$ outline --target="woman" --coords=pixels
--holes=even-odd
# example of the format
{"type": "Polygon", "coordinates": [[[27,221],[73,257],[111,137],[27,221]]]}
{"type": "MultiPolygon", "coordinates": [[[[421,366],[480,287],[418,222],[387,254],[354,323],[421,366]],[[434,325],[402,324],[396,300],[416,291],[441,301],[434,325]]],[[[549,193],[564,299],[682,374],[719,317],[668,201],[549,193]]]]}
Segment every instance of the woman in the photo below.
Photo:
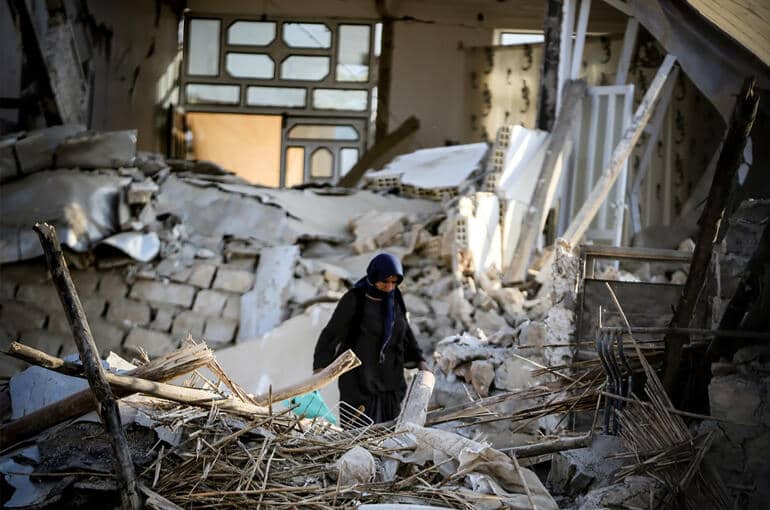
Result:
{"type": "MultiPolygon", "coordinates": [[[[397,286],[403,281],[403,271],[400,261],[392,255],[383,252],[370,261],[366,275],[341,298],[329,322],[321,333],[315,348],[313,368],[315,372],[329,365],[337,355],[349,348],[353,350],[362,362],[360,366],[342,375],[339,379],[340,399],[378,423],[392,420],[398,416],[406,388],[403,369],[418,367],[423,370],[428,370],[413,333],[407,321],[405,305],[401,294],[397,286]]],[[[345,418],[341,416],[343,426],[351,424],[345,418]]]]}

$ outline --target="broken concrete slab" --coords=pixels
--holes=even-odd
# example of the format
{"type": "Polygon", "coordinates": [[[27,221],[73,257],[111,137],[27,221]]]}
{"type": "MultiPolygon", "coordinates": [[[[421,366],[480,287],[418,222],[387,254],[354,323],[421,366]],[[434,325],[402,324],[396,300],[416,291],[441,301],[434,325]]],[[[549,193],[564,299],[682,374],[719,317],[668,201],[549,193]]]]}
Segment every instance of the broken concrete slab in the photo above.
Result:
{"type": "Polygon", "coordinates": [[[625,463],[619,459],[613,459],[612,455],[625,451],[621,441],[617,436],[595,435],[590,447],[553,453],[551,467],[548,477],[548,483],[553,493],[571,495],[583,494],[591,490],[611,485],[614,480],[614,475],[625,463]]]}
{"type": "Polygon", "coordinates": [[[81,168],[86,169],[127,167],[133,165],[136,156],[137,130],[124,130],[122,131],[111,131],[72,137],[61,143],[56,151],[56,165],[61,168],[81,168]]]}
{"type": "Polygon", "coordinates": [[[267,248],[261,251],[259,263],[255,279],[254,289],[241,297],[241,304],[240,325],[238,339],[240,341],[258,338],[277,326],[281,323],[286,303],[289,297],[289,288],[293,278],[296,263],[299,256],[299,247],[295,245],[267,248]]]}
{"type": "Polygon", "coordinates": [[[133,182],[129,185],[127,193],[127,200],[130,205],[143,204],[147,204],[159,190],[158,185],[150,179],[140,182],[133,182]]]}
{"type": "Polygon", "coordinates": [[[667,491],[664,486],[653,478],[640,476],[628,476],[620,483],[597,489],[586,494],[577,510],[604,510],[609,508],[618,509],[659,508],[662,504],[667,491]]]}
{"type": "Polygon", "coordinates": [[[536,368],[531,364],[519,358],[513,357],[508,357],[495,369],[494,385],[497,389],[509,391],[515,391],[524,389],[535,386],[542,383],[531,374],[536,368]]]}
{"type": "Polygon", "coordinates": [[[66,124],[64,125],[54,126],[35,131],[22,138],[16,142],[15,149],[20,168],[20,174],[29,174],[54,167],[54,156],[59,146],[68,139],[85,132],[86,127],[76,124],[66,124]]]}
{"type": "Polygon", "coordinates": [[[153,232],[144,233],[138,232],[124,232],[110,236],[101,240],[97,245],[109,246],[118,250],[135,260],[141,262],[149,262],[159,255],[161,243],[157,233],[153,232]]]}
{"type": "Polygon", "coordinates": [[[370,210],[362,215],[351,220],[350,227],[356,238],[352,245],[354,252],[358,254],[374,251],[378,248],[400,243],[394,243],[397,237],[402,234],[404,229],[403,222],[406,216],[404,213],[396,211],[382,211],[370,210]]]}
{"type": "Polygon", "coordinates": [[[12,409],[11,418],[15,420],[30,413],[67,397],[88,388],[88,383],[84,378],[71,377],[37,366],[32,366],[11,378],[9,382],[9,388],[11,397],[12,409]]]}

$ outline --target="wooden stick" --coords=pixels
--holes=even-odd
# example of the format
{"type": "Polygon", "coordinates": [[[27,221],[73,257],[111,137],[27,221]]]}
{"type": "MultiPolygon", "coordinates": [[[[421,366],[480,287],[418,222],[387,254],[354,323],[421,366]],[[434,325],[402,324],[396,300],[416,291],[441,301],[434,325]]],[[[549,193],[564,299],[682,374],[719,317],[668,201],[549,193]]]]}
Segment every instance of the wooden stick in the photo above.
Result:
{"type": "Polygon", "coordinates": [[[82,306],[71,278],[54,228],[46,223],[37,223],[34,228],[39,238],[53,282],[56,287],[75,340],[86,377],[98,403],[97,410],[111,443],[113,455],[113,462],[121,500],[121,504],[124,509],[142,509],[142,502],[137,489],[137,480],[129,447],[122,426],[117,402],[107,381],[98,356],[98,352],[82,306]]]}
{"type": "MultiPolygon", "coordinates": [[[[90,390],[83,390],[28,414],[0,427],[0,449],[4,449],[31,437],[53,426],[95,410],[97,405],[90,390]]],[[[206,365],[213,359],[213,353],[202,344],[192,346],[188,346],[153,360],[149,363],[134,370],[131,374],[154,381],[168,381],[206,365]]],[[[33,348],[13,341],[5,354],[18,359],[71,376],[82,376],[82,366],[75,363],[65,361],[33,348]]],[[[117,399],[129,396],[130,392],[116,390],[117,399]]]]}
{"type": "Polygon", "coordinates": [[[590,446],[592,439],[592,434],[588,434],[575,437],[560,438],[555,440],[533,444],[502,449],[500,451],[507,453],[513,457],[522,458],[532,457],[562,451],[582,448],[590,446]]]}
{"type": "MultiPolygon", "coordinates": [[[[669,327],[688,327],[692,319],[698,296],[703,288],[711,259],[715,237],[725,209],[735,177],[742,160],[743,151],[757,113],[760,94],[756,91],[756,80],[752,78],[745,81],[741,92],[736,100],[731,121],[717,164],[709,195],[699,222],[700,228],[687,279],[669,327]]],[[[684,395],[673,395],[679,379],[682,347],[689,337],[679,334],[667,334],[665,338],[666,350],[664,369],[664,386],[675,403],[683,402],[684,395]]]]}
{"type": "Polygon", "coordinates": [[[317,373],[304,380],[290,386],[272,392],[272,395],[265,394],[253,396],[253,400],[259,405],[267,406],[269,402],[280,402],[321,388],[331,383],[345,373],[361,365],[361,361],[352,350],[348,349],[329,365],[317,373]]]}
{"type": "Polygon", "coordinates": [[[581,80],[567,82],[564,89],[564,101],[555,123],[538,179],[522,225],[522,229],[516,244],[514,259],[505,274],[504,280],[508,283],[524,280],[527,269],[537,236],[542,230],[552,198],[559,180],[561,169],[569,155],[572,143],[571,137],[582,101],[586,93],[586,82],[581,80]]]}
{"type": "Polygon", "coordinates": [[[517,457],[515,455],[511,455],[512,460],[517,471],[517,473],[525,490],[527,496],[531,506],[531,510],[537,510],[537,507],[534,501],[531,491],[527,482],[525,478],[524,473],[520,465],[519,465],[517,457]]]}

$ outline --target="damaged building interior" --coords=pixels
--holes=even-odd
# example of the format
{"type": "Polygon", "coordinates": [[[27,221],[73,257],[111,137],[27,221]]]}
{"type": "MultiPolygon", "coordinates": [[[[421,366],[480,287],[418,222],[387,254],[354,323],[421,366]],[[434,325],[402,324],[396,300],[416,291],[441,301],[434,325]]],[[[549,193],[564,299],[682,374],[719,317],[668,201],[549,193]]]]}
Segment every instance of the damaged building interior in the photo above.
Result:
{"type": "Polygon", "coordinates": [[[0,0],[0,502],[4,508],[186,508],[537,509],[766,509],[770,498],[770,20],[768,0],[0,0]],[[384,417],[341,394],[342,381],[381,370],[385,353],[405,357],[395,310],[406,310],[406,331],[419,367],[396,368],[398,412],[384,417]],[[317,344],[359,287],[369,296],[348,322],[363,336],[370,308],[382,316],[379,367],[357,345],[339,337],[332,364],[317,366],[317,344]],[[402,266],[382,277],[371,283],[375,255],[392,254],[402,266]]]}

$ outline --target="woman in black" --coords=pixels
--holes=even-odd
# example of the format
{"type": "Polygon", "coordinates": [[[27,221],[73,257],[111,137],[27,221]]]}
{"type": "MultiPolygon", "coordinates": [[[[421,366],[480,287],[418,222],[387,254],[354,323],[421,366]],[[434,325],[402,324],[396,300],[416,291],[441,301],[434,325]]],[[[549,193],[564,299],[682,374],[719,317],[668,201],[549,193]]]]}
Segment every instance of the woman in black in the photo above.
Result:
{"type": "Polygon", "coordinates": [[[354,407],[377,423],[388,421],[397,417],[406,389],[403,369],[418,367],[423,370],[428,369],[406,317],[406,311],[402,295],[397,287],[403,279],[403,271],[400,261],[392,255],[383,252],[370,261],[366,275],[341,298],[328,324],[322,331],[315,347],[313,367],[314,373],[330,364],[338,354],[349,348],[353,350],[362,362],[360,366],[342,375],[339,379],[340,400],[354,407]]]}

